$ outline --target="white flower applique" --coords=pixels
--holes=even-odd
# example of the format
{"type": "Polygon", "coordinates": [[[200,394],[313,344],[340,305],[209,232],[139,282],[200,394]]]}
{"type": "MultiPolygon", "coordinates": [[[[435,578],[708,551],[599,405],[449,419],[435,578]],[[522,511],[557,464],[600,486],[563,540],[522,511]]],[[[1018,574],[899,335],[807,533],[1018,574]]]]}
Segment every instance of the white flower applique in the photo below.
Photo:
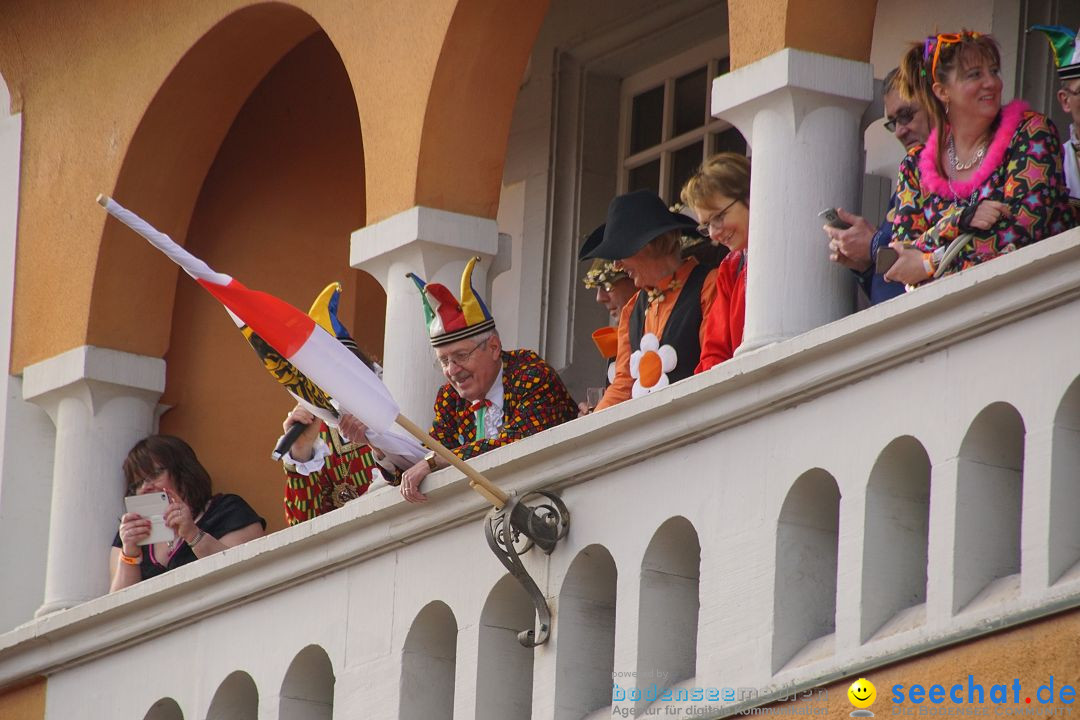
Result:
{"type": "Polygon", "coordinates": [[[640,397],[669,385],[668,373],[675,369],[677,362],[677,353],[673,347],[666,344],[661,346],[656,335],[652,333],[646,333],[641,340],[639,349],[632,353],[629,363],[631,377],[635,379],[632,389],[632,398],[640,397]]]}

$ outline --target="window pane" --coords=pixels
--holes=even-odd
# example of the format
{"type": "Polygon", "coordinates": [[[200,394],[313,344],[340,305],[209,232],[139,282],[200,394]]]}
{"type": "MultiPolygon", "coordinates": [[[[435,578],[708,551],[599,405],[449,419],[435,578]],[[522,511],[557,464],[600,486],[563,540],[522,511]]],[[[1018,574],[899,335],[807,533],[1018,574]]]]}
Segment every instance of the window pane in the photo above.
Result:
{"type": "Polygon", "coordinates": [[[746,155],[747,143],[739,131],[734,127],[714,135],[714,146],[716,152],[728,151],[746,155]]]}
{"type": "Polygon", "coordinates": [[[649,190],[659,193],[660,160],[657,159],[632,169],[629,172],[627,192],[643,189],[649,190]]]}
{"type": "Polygon", "coordinates": [[[664,92],[663,85],[638,95],[633,98],[632,105],[630,136],[630,154],[634,154],[648,148],[661,143],[664,92]]]}
{"type": "Polygon", "coordinates": [[[703,161],[703,141],[699,141],[674,152],[672,156],[672,163],[671,184],[667,197],[671,203],[678,202],[683,184],[694,174],[703,161]]]}
{"type": "Polygon", "coordinates": [[[702,126],[704,122],[707,85],[707,69],[703,67],[679,78],[675,81],[674,102],[674,137],[702,126]]]}

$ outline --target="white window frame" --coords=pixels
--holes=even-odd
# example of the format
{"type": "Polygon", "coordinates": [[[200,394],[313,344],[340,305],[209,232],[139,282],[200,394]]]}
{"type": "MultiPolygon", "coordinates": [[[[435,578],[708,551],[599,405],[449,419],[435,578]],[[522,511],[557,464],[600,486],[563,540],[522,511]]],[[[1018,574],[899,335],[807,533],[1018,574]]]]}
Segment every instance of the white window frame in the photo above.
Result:
{"type": "Polygon", "coordinates": [[[719,63],[729,55],[728,37],[724,35],[690,49],[624,79],[621,87],[619,129],[619,158],[617,172],[618,193],[625,193],[629,189],[629,171],[660,158],[659,193],[670,204],[677,201],[677,197],[672,198],[664,197],[671,179],[672,153],[703,139],[703,160],[715,152],[714,135],[732,128],[732,124],[708,115],[703,125],[671,138],[675,80],[703,66],[707,66],[706,100],[705,105],[707,115],[711,109],[712,80],[718,71],[719,63]],[[634,96],[662,85],[664,88],[664,105],[660,143],[630,156],[630,128],[634,96]]]}

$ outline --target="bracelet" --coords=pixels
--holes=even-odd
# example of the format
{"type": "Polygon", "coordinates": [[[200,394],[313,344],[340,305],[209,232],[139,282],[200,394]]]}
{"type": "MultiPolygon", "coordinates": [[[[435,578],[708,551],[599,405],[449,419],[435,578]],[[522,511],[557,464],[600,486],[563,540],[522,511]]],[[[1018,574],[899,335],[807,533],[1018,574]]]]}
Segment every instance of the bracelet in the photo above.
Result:
{"type": "Polygon", "coordinates": [[[932,253],[926,252],[923,255],[923,265],[928,278],[934,277],[935,270],[932,253]]]}
{"type": "Polygon", "coordinates": [[[121,548],[121,553],[120,558],[122,563],[129,565],[136,566],[140,565],[142,557],[141,549],[139,555],[133,556],[128,556],[121,548]]]}
{"type": "Polygon", "coordinates": [[[184,541],[188,544],[189,548],[193,548],[202,540],[206,533],[200,529],[193,539],[184,541]]]}

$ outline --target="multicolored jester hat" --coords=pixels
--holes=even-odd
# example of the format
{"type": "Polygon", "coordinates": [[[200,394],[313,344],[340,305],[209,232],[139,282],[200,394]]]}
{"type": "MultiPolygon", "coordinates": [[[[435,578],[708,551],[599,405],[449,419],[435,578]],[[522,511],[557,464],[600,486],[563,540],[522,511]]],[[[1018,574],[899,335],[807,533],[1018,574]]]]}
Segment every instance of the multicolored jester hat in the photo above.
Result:
{"type": "Polygon", "coordinates": [[[354,415],[364,424],[379,433],[389,432],[394,422],[468,477],[470,486],[500,510],[510,497],[401,413],[398,406],[381,380],[355,355],[311,317],[275,296],[248,288],[228,275],[217,272],[138,216],[104,195],[99,195],[98,201],[108,213],[143,237],[172,260],[220,302],[260,355],[271,374],[296,396],[321,410],[334,410],[328,399],[333,398],[341,411],[354,415]],[[260,342],[275,351],[279,361],[261,347],[260,342]]]}

